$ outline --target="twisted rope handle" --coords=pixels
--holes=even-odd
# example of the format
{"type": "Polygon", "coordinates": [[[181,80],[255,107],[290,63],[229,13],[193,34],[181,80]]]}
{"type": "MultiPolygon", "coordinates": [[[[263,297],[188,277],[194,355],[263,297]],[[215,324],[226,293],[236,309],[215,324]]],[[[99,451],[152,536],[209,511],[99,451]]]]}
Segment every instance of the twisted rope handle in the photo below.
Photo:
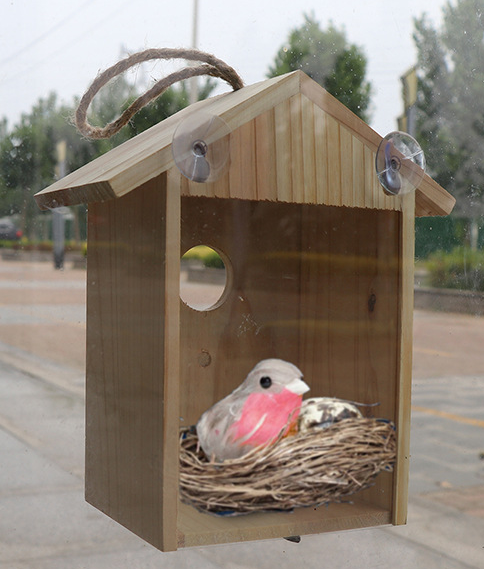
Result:
{"type": "Polygon", "coordinates": [[[134,54],[120,61],[103,72],[96,78],[81,99],[75,114],[75,122],[78,129],[84,136],[94,139],[109,138],[118,132],[138,111],[160,95],[170,86],[176,82],[196,76],[207,75],[221,78],[231,85],[235,91],[243,87],[243,81],[234,69],[223,61],[210,54],[193,49],[161,48],[159,49],[149,49],[134,54]],[[87,111],[95,95],[108,81],[132,67],[146,61],[157,59],[179,59],[204,62],[200,65],[185,67],[159,80],[147,91],[133,102],[118,118],[101,128],[92,126],[87,120],[87,111]]]}

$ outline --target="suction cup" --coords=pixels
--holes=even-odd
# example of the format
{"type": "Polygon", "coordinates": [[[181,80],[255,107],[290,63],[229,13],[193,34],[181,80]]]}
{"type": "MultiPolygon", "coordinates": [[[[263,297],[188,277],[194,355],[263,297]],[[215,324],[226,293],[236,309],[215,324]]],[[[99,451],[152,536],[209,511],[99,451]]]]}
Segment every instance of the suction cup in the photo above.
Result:
{"type": "Polygon", "coordinates": [[[390,195],[402,195],[415,190],[419,185],[425,173],[425,165],[426,165],[424,153],[417,141],[407,133],[395,131],[385,136],[382,140],[377,151],[375,165],[378,178],[385,192],[390,195]]]}
{"type": "Polygon", "coordinates": [[[176,166],[184,176],[193,181],[201,183],[211,182],[217,179],[223,172],[228,163],[229,153],[229,137],[230,129],[222,118],[203,111],[191,114],[178,125],[173,136],[172,151],[176,166]]]}

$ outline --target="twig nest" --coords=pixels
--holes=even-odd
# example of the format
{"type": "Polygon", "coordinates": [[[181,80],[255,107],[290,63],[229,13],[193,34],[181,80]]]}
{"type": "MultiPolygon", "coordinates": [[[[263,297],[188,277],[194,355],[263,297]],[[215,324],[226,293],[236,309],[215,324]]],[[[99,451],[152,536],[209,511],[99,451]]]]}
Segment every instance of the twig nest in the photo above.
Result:
{"type": "Polygon", "coordinates": [[[188,430],[182,430],[180,441],[180,493],[183,501],[202,511],[215,514],[235,515],[264,511],[289,511],[298,507],[318,506],[333,501],[341,501],[356,492],[372,485],[374,479],[381,470],[392,471],[396,452],[395,426],[391,422],[379,419],[359,418],[349,418],[336,423],[325,429],[316,429],[279,439],[272,445],[255,449],[240,458],[227,460],[222,463],[209,462],[199,447],[196,434],[188,430]]]}

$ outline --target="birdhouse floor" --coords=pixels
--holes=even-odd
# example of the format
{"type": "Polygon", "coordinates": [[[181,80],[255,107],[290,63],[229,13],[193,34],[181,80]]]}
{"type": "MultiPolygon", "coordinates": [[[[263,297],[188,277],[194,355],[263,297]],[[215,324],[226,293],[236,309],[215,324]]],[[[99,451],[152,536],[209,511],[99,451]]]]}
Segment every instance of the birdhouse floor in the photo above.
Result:
{"type": "Polygon", "coordinates": [[[353,503],[334,503],[316,508],[301,508],[289,513],[260,513],[234,517],[220,516],[214,516],[199,512],[192,507],[184,504],[179,504],[178,517],[178,547],[194,547],[211,544],[216,544],[263,539],[271,539],[296,535],[305,535],[333,531],[339,531],[391,524],[391,515],[389,511],[356,499],[353,503]]]}

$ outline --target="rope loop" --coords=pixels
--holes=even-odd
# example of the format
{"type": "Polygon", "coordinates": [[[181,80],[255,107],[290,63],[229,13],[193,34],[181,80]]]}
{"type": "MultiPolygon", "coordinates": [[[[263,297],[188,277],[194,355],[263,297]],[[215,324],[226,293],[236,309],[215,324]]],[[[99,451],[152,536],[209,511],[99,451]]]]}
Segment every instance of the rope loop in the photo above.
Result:
{"type": "Polygon", "coordinates": [[[162,48],[158,49],[148,49],[129,56],[110,67],[97,76],[81,99],[75,114],[75,123],[79,132],[88,138],[95,139],[109,138],[115,134],[141,109],[175,83],[192,77],[206,75],[220,78],[230,84],[235,91],[243,87],[243,81],[234,69],[223,61],[210,54],[193,49],[162,48]],[[154,59],[180,59],[203,62],[199,65],[185,67],[157,81],[150,89],[140,96],[117,118],[103,127],[94,127],[87,121],[87,111],[94,97],[102,87],[112,79],[134,66],[154,59]]]}

